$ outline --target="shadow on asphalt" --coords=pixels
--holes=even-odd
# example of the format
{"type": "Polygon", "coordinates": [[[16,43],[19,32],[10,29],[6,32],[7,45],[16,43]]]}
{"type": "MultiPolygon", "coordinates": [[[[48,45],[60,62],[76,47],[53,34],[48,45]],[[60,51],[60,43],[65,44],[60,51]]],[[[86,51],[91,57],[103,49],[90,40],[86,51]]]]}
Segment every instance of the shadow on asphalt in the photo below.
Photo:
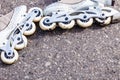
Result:
{"type": "MultiPolygon", "coordinates": [[[[89,29],[96,30],[101,29],[107,26],[102,26],[100,24],[96,24],[96,23],[91,26],[92,27],[84,28],[80,27],[77,25],[75,25],[72,29],[66,30],[62,29],[58,26],[53,30],[47,31],[43,31],[41,28],[40,30],[39,23],[36,23],[37,28],[35,34],[33,34],[37,36],[31,39],[36,39],[40,36],[43,37],[47,35],[50,36],[61,35],[65,33],[65,32],[72,33],[76,33],[84,31],[85,29],[89,29]]],[[[107,25],[108,28],[111,24],[108,26],[107,25]]],[[[28,37],[29,37],[29,36],[28,35],[28,37]]]]}

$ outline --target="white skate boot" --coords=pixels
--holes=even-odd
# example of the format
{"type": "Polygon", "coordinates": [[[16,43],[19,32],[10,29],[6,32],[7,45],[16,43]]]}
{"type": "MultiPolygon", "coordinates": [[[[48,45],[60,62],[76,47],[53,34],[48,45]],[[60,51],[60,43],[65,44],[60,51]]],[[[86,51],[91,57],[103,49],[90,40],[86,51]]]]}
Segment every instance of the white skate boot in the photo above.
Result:
{"type": "Polygon", "coordinates": [[[34,8],[34,11],[33,9],[28,11],[28,13],[26,13],[27,8],[25,7],[27,6],[20,6],[16,8],[12,11],[6,15],[1,16],[0,19],[0,47],[1,59],[4,63],[9,64],[11,64],[17,61],[18,59],[18,54],[16,50],[14,49],[21,49],[27,46],[27,38],[23,35],[32,35],[35,31],[36,28],[34,23],[33,22],[33,21],[37,21],[40,20],[40,19],[42,15],[42,10],[38,8],[34,8]]]}
{"type": "Polygon", "coordinates": [[[108,7],[105,6],[111,6],[115,3],[114,2],[113,0],[60,0],[47,6],[44,10],[44,15],[45,17],[41,19],[41,21],[39,23],[41,29],[46,30],[51,30],[55,29],[55,28],[58,22],[58,25],[63,29],[71,29],[75,24],[75,20],[76,22],[80,27],[84,27],[85,28],[91,26],[94,22],[95,21],[96,21],[103,25],[107,25],[110,24],[114,16],[114,15],[119,14],[119,11],[116,10],[112,8],[108,7]]]}

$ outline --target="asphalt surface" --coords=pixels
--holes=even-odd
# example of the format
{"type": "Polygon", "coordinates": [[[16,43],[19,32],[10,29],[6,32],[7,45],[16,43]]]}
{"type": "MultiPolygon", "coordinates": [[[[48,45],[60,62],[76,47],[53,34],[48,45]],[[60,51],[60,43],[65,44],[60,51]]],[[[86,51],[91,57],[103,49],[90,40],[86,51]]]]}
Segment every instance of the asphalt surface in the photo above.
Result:
{"type": "MultiPolygon", "coordinates": [[[[78,27],[80,26],[75,26],[73,29],[69,30],[65,30],[58,28],[52,31],[42,31],[39,27],[37,22],[37,30],[34,35],[26,37],[28,38],[28,46],[25,48],[19,51],[19,59],[15,64],[11,65],[6,65],[1,62],[0,63],[0,80],[120,80],[120,23],[112,24],[109,25],[105,27],[101,27],[101,26],[95,24],[89,28],[85,29],[81,28],[78,27]]],[[[7,13],[17,6],[23,4],[28,6],[28,9],[35,6],[43,8],[47,4],[52,3],[48,0],[47,1],[41,0],[0,0],[0,14],[5,14],[7,13]]],[[[117,4],[115,5],[120,6],[120,1],[116,0],[117,4]]]]}

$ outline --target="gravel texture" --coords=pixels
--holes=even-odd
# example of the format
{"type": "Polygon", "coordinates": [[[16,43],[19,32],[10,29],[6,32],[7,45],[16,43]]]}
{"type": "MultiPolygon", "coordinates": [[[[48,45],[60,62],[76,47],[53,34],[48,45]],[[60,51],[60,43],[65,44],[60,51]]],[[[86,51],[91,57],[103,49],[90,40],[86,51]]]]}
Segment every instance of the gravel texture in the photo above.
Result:
{"type": "MultiPolygon", "coordinates": [[[[20,55],[19,59],[15,64],[11,65],[6,65],[1,62],[0,63],[0,80],[120,80],[120,23],[112,24],[109,25],[105,27],[102,27],[98,25],[94,25],[89,28],[86,29],[80,28],[77,26],[70,30],[63,30],[59,28],[54,29],[56,30],[50,31],[43,31],[39,28],[38,23],[36,23],[37,26],[37,30],[34,35],[26,37],[28,38],[28,46],[25,48],[19,51],[19,55],[20,55]]],[[[49,0],[43,1],[45,0],[0,0],[0,14],[5,14],[9,12],[14,8],[19,5],[23,4],[28,6],[28,9],[35,6],[43,8],[48,4],[52,2],[49,0]]],[[[120,1],[116,0],[117,4],[115,5],[120,6],[120,1]]]]}

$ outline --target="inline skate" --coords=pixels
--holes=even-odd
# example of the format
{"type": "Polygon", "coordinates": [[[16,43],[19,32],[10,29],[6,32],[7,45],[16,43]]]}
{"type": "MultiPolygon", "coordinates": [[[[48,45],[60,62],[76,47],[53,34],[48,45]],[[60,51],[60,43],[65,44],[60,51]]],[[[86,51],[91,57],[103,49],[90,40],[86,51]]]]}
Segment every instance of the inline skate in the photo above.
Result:
{"type": "Polygon", "coordinates": [[[23,35],[31,35],[35,32],[36,28],[35,23],[34,25],[33,21],[39,21],[42,15],[42,10],[36,7],[29,10],[27,14],[27,7],[23,5],[18,7],[17,7],[12,11],[6,15],[1,16],[0,19],[0,46],[1,59],[3,63],[10,64],[12,64],[18,60],[18,56],[19,56],[17,51],[16,50],[22,49],[27,46],[27,38],[23,35]]]}
{"type": "Polygon", "coordinates": [[[43,17],[39,23],[41,29],[44,30],[52,30],[56,28],[57,24],[63,29],[71,29],[75,24],[76,23],[81,27],[86,28],[90,26],[96,21],[102,25],[106,25],[110,24],[113,18],[113,16],[119,13],[120,12],[110,7],[106,7],[109,6],[113,6],[114,4],[114,0],[83,0],[85,1],[77,0],[60,0],[47,6],[44,10],[44,12],[43,12],[45,17],[43,17]]]}

